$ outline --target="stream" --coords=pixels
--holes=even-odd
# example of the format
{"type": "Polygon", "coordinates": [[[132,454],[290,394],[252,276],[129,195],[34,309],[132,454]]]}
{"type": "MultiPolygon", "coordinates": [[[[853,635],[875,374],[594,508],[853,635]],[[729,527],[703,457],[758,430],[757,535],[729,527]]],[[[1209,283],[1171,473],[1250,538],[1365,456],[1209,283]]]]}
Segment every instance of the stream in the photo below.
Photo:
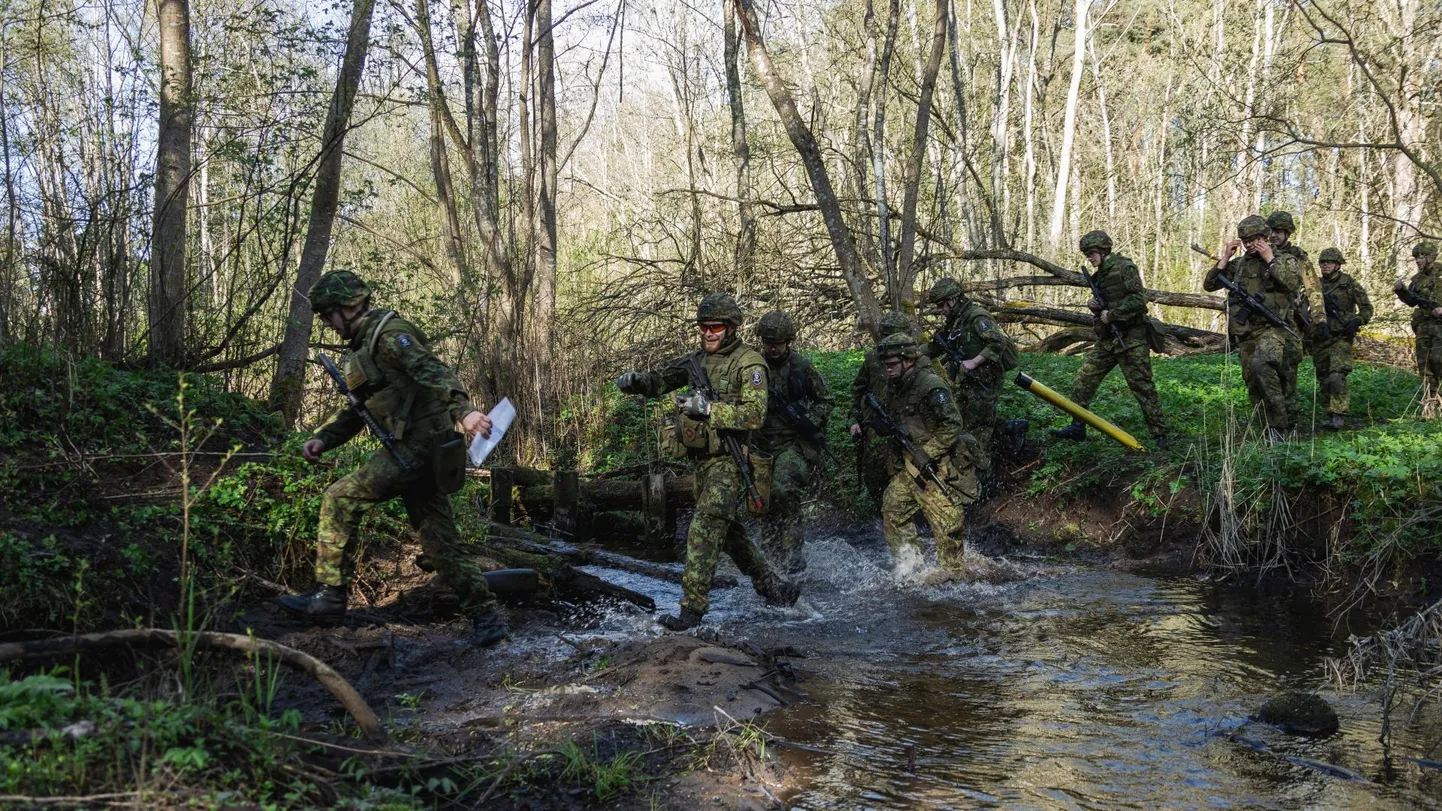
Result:
{"type": "MultiPolygon", "coordinates": [[[[809,541],[802,603],[787,611],[765,608],[748,586],[715,591],[708,623],[764,647],[792,645],[807,655],[794,661],[806,699],[766,717],[770,732],[821,751],[776,747],[790,775],[783,795],[790,807],[803,809],[1020,808],[1442,808],[1442,773],[1412,764],[1442,737],[1442,724],[1434,714],[1408,725],[1404,708],[1394,724],[1393,776],[1385,780],[1376,690],[1338,693],[1323,683],[1323,659],[1345,649],[1346,632],[1335,632],[1323,610],[1304,597],[1268,597],[1244,587],[1218,585],[1199,578],[1157,578],[1071,564],[1026,563],[1035,576],[1014,583],[919,586],[893,576],[884,543],[827,537],[809,541]],[[1268,695],[1287,689],[1317,690],[1338,709],[1342,731],[1323,739],[1296,738],[1247,719],[1268,695]],[[1302,761],[1337,765],[1366,779],[1350,781],[1302,761]]],[[[594,571],[656,597],[659,611],[675,611],[680,586],[612,570],[594,571]]]]}

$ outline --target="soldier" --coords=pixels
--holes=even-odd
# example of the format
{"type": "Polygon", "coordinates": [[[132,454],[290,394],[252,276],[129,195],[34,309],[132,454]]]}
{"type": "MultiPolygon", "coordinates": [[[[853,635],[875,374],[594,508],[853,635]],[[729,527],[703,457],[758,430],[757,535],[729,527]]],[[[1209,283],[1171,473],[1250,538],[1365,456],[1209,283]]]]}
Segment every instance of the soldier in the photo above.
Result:
{"type": "Polygon", "coordinates": [[[1347,377],[1353,367],[1353,343],[1360,328],[1372,320],[1373,308],[1364,287],[1348,274],[1340,271],[1345,261],[1339,248],[1326,248],[1319,255],[1325,316],[1328,324],[1328,338],[1313,344],[1315,373],[1319,391],[1324,393],[1329,420],[1323,427],[1338,431],[1344,427],[1350,399],[1347,377]]]}
{"type": "MultiPolygon", "coordinates": [[[[370,308],[371,289],[356,273],[341,270],[325,273],[308,292],[312,308],[325,324],[350,343],[344,372],[351,389],[364,399],[366,408],[392,437],[400,460],[387,449],[375,453],[358,469],[336,481],[325,491],[320,508],[315,590],[306,594],[281,596],[277,602],[289,612],[313,620],[338,621],[346,611],[346,577],[352,569],[356,533],[362,515],[369,507],[401,496],[412,527],[418,530],[425,558],[460,599],[461,609],[473,619],[469,643],[487,647],[506,637],[506,626],[478,565],[463,551],[448,492],[441,491],[436,466],[465,459],[445,460],[438,452],[440,445],[454,437],[453,425],[460,424],[469,438],[477,434],[489,436],[492,421],[476,408],[454,372],[429,351],[424,333],[392,310],[370,308]]],[[[326,451],[344,444],[365,427],[355,409],[346,408],[330,419],[302,446],[302,457],[314,464],[326,451]]]]}
{"type": "MultiPolygon", "coordinates": [[[[1237,238],[1222,245],[1218,263],[1209,270],[1204,281],[1204,289],[1211,292],[1223,288],[1217,277],[1224,274],[1250,295],[1260,295],[1263,304],[1287,324],[1292,320],[1295,294],[1302,288],[1302,282],[1296,259],[1290,253],[1274,252],[1268,238],[1271,229],[1259,215],[1248,215],[1237,225],[1237,238]],[[1235,262],[1231,257],[1243,246],[1247,252],[1235,262]]],[[[1283,386],[1284,375],[1285,331],[1272,323],[1235,294],[1228,296],[1229,338],[1239,349],[1239,361],[1252,405],[1265,419],[1268,440],[1279,441],[1291,427],[1283,386]]]]}
{"type": "Polygon", "coordinates": [[[825,448],[825,427],[836,402],[824,380],[809,359],[790,349],[796,335],[796,325],[791,316],[779,310],[766,313],[755,327],[768,368],[768,406],[764,423],[756,438],[756,449],[772,458],[771,500],[768,520],[763,527],[763,546],[767,555],[785,571],[793,575],[805,569],[805,561],[802,553],[801,508],[805,495],[812,490],[825,448]]]}
{"type": "Polygon", "coordinates": [[[899,560],[905,547],[921,553],[914,518],[919,510],[926,518],[936,542],[938,561],[943,572],[959,573],[964,570],[963,505],[959,503],[966,489],[961,482],[968,473],[974,475],[976,441],[963,432],[963,420],[946,381],[934,371],[918,367],[919,350],[915,339],[906,333],[897,333],[881,339],[875,348],[888,380],[884,396],[879,398],[884,414],[904,427],[919,453],[910,457],[895,436],[888,441],[890,479],[882,499],[883,533],[894,557],[899,560]]]}
{"type": "Polygon", "coordinates": [[[1411,321],[1415,336],[1415,356],[1423,387],[1423,415],[1428,418],[1435,417],[1442,408],[1442,352],[1442,266],[1437,261],[1438,249],[1435,242],[1422,242],[1414,246],[1412,254],[1418,271],[1409,282],[1397,281],[1394,290],[1398,298],[1406,305],[1415,308],[1411,321]]]}
{"type": "Polygon", "coordinates": [[[677,397],[676,440],[695,463],[696,509],[688,531],[683,581],[683,595],[678,615],[660,618],[661,625],[678,632],[698,626],[709,606],[709,594],[720,551],[728,554],[769,605],[794,605],[800,593],[797,585],[775,572],[748,535],[743,522],[747,512],[748,493],[741,473],[727,447],[726,435],[736,437],[744,447],[765,421],[767,401],[767,363],[760,354],[740,342],[741,309],[730,294],[712,293],[700,300],[696,320],[702,343],[701,351],[677,359],[658,370],[646,372],[627,371],[618,378],[617,387],[624,393],[655,397],[687,385],[691,379],[685,364],[689,358],[700,363],[717,398],[714,402],[700,391],[677,397]]]}
{"type": "MultiPolygon", "coordinates": [[[[1167,428],[1152,374],[1150,359],[1152,327],[1148,319],[1143,284],[1139,270],[1129,258],[1112,252],[1112,240],[1104,231],[1092,231],[1081,237],[1078,247],[1095,270],[1094,282],[1104,299],[1093,297],[1088,304],[1094,315],[1097,340],[1090,349],[1073,385],[1071,399],[1083,408],[1088,407],[1105,377],[1118,365],[1139,406],[1153,441],[1161,450],[1168,447],[1167,428]]],[[[1081,420],[1075,418],[1071,425],[1051,432],[1055,437],[1073,440],[1085,440],[1086,428],[1081,420]]]]}
{"type": "Polygon", "coordinates": [[[1289,424],[1296,427],[1300,413],[1300,403],[1298,399],[1298,368],[1306,353],[1317,344],[1328,341],[1331,335],[1324,312],[1325,308],[1320,278],[1307,253],[1298,246],[1290,242],[1290,237],[1297,230],[1290,212],[1278,210],[1267,216],[1267,226],[1272,229],[1269,241],[1275,252],[1289,254],[1297,260],[1297,269],[1301,276],[1302,286],[1294,295],[1292,324],[1299,336],[1284,333],[1283,380],[1283,392],[1289,415],[1289,424]]]}
{"type": "MultiPolygon", "coordinates": [[[[864,399],[867,392],[874,393],[879,398],[884,396],[887,378],[875,349],[867,351],[852,385],[852,406],[850,432],[855,442],[862,442],[865,451],[859,461],[859,475],[875,504],[881,505],[882,495],[890,479],[887,461],[891,452],[877,432],[866,410],[864,399]]],[[[882,315],[879,324],[880,335],[885,336],[897,333],[913,334],[912,322],[903,312],[891,311],[882,315]]],[[[930,359],[922,355],[918,357],[918,368],[930,368],[930,359]]]]}
{"type": "Polygon", "coordinates": [[[960,283],[950,278],[943,278],[935,282],[926,299],[945,320],[944,326],[919,351],[932,359],[940,358],[951,377],[958,400],[958,407],[968,429],[979,443],[989,465],[994,430],[997,419],[996,408],[1001,389],[1002,374],[1017,366],[1019,359],[1015,345],[1000,329],[995,320],[983,306],[967,297],[960,283]]]}

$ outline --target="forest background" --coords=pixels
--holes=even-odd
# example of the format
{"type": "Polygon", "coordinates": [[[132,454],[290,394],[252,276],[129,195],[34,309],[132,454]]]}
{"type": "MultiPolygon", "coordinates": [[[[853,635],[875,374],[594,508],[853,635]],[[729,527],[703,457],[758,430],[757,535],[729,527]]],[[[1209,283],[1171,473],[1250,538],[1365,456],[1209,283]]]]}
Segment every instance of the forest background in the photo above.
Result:
{"type": "Polygon", "coordinates": [[[1296,241],[1313,253],[1338,245],[1379,306],[1375,337],[1407,335],[1390,284],[1410,270],[1409,245],[1442,229],[1428,204],[1442,193],[1437,155],[1442,7],[1417,0],[1171,0],[1006,0],[695,4],[617,0],[466,0],[312,5],[294,0],[97,0],[0,0],[0,134],[6,214],[0,239],[0,342],[49,346],[71,356],[216,374],[223,388],[265,400],[294,426],[313,425],[330,386],[307,362],[321,336],[303,294],[324,269],[351,268],[372,282],[378,303],[414,317],[485,404],[509,395],[523,413],[520,458],[582,462],[608,413],[599,382],[625,367],[644,366],[690,344],[689,318],[704,291],[733,290],[753,317],[777,307],[799,316],[802,346],[833,350],[862,344],[880,310],[907,307],[940,275],[961,277],[1024,344],[1090,322],[1076,275],[1078,235],[1102,227],[1141,267],[1159,316],[1187,328],[1222,330],[1217,298],[1197,295],[1205,263],[1188,244],[1215,249],[1243,214],[1287,208],[1299,219],[1296,241]]]}

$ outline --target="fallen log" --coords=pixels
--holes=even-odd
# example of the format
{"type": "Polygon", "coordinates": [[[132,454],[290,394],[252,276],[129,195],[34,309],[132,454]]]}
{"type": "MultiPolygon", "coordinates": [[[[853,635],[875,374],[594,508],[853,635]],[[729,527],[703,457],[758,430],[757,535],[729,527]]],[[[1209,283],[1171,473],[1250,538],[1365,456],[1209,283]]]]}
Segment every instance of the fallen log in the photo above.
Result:
{"type": "MultiPolygon", "coordinates": [[[[606,479],[606,480],[581,480],[579,490],[579,501],[582,514],[619,510],[641,510],[643,503],[644,482],[636,481],[606,479]]],[[[549,484],[518,487],[520,505],[530,517],[546,519],[551,516],[555,499],[554,486],[549,484]]],[[[694,479],[690,476],[666,478],[665,493],[667,501],[674,505],[694,504],[694,479]]]]}
{"type": "MultiPolygon", "coordinates": [[[[530,554],[559,556],[574,564],[599,566],[627,571],[669,582],[680,583],[682,575],[680,567],[651,561],[647,561],[592,547],[567,544],[513,527],[488,523],[487,532],[519,550],[530,554]]],[[[713,588],[735,588],[740,583],[733,575],[717,574],[713,580],[713,588]]]]}
{"type": "Polygon", "coordinates": [[[183,648],[191,644],[201,648],[233,650],[256,656],[266,653],[286,665],[309,674],[330,692],[352,716],[368,739],[374,742],[383,742],[387,736],[377,716],[350,683],[322,661],[303,652],[272,641],[244,635],[202,631],[181,634],[172,630],[153,628],[140,628],[96,633],[39,640],[0,644],[0,661],[5,661],[102,650],[111,648],[156,645],[183,648]]]}
{"type": "Polygon", "coordinates": [[[649,596],[609,582],[603,579],[577,569],[558,552],[534,541],[540,537],[515,528],[491,523],[486,530],[494,540],[486,544],[482,553],[508,568],[535,569],[549,585],[554,595],[580,602],[603,598],[619,599],[650,611],[656,610],[654,600],[649,596]]]}

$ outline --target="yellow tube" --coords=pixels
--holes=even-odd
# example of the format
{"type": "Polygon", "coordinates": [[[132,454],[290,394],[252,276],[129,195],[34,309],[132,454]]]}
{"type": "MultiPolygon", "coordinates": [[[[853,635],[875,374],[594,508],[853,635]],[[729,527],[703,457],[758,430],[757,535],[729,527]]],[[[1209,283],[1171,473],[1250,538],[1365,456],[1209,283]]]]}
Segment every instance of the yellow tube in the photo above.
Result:
{"type": "Polygon", "coordinates": [[[1148,450],[1136,440],[1132,435],[1024,373],[1019,372],[1014,381],[1017,385],[1074,417],[1083,421],[1127,447],[1146,454],[1148,450]]]}

